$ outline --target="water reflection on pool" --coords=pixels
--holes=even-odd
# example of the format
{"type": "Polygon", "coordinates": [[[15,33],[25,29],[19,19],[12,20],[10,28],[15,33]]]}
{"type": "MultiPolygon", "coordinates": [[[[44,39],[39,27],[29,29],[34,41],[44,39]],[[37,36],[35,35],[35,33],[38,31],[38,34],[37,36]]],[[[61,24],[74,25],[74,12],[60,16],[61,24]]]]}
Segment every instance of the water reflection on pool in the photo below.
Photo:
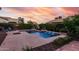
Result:
{"type": "Polygon", "coordinates": [[[28,32],[28,33],[37,35],[44,38],[47,38],[59,35],[58,33],[50,31],[32,31],[28,32]]]}

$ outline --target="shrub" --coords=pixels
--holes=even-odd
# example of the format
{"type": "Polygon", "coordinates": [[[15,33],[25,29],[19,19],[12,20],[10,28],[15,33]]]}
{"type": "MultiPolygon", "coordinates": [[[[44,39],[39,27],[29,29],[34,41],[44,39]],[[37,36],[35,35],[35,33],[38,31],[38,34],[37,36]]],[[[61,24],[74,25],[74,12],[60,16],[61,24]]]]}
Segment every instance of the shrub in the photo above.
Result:
{"type": "Polygon", "coordinates": [[[60,38],[62,37],[59,38],[55,40],[54,39],[53,46],[54,48],[58,48],[70,42],[71,41],[73,40],[69,37],[60,38]]]}
{"type": "Polygon", "coordinates": [[[39,24],[40,29],[45,29],[51,31],[62,32],[66,32],[66,30],[63,23],[61,22],[52,22],[54,23],[49,24],[51,23],[39,24]]]}
{"type": "Polygon", "coordinates": [[[18,28],[21,29],[32,29],[34,27],[30,24],[19,24],[18,28]]]}
{"type": "Polygon", "coordinates": [[[63,18],[64,22],[63,23],[67,31],[68,36],[72,37],[74,39],[79,39],[79,15],[73,15],[75,16],[70,16],[64,19],[63,18]]]}

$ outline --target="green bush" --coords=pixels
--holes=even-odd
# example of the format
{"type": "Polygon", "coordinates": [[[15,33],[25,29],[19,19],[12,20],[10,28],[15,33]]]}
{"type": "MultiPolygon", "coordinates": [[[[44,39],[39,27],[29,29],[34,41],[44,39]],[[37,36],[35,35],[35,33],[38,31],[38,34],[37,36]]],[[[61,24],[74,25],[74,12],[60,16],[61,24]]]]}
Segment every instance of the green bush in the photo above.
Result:
{"type": "Polygon", "coordinates": [[[51,31],[62,32],[66,32],[66,30],[63,23],[61,22],[57,22],[55,23],[56,22],[49,24],[50,23],[40,24],[39,25],[40,29],[45,29],[51,31]]]}
{"type": "Polygon", "coordinates": [[[79,15],[73,15],[75,16],[70,16],[66,18],[65,18],[63,23],[67,31],[68,36],[72,37],[74,39],[78,39],[79,37],[79,15]]]}
{"type": "Polygon", "coordinates": [[[34,22],[34,23],[31,21],[26,22],[28,23],[22,23],[18,24],[18,28],[21,29],[38,29],[38,24],[34,22]]]}
{"type": "Polygon", "coordinates": [[[71,41],[73,40],[69,37],[65,37],[63,38],[59,38],[55,40],[54,39],[53,46],[54,48],[58,48],[70,42],[71,41]]]}
{"type": "Polygon", "coordinates": [[[19,29],[32,29],[34,27],[30,24],[19,24],[18,28],[19,26],[19,29]]]}

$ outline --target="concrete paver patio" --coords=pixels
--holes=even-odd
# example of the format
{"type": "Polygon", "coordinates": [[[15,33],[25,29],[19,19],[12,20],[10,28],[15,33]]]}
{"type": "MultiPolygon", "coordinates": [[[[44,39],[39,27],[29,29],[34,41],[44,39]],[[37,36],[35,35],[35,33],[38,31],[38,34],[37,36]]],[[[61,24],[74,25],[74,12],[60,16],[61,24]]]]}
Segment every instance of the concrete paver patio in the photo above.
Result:
{"type": "Polygon", "coordinates": [[[57,51],[79,51],[79,41],[73,41],[69,43],[70,44],[65,45],[62,47],[56,50],[57,51]]]}
{"type": "Polygon", "coordinates": [[[64,37],[64,35],[61,35],[53,37],[47,39],[41,38],[37,36],[32,34],[28,34],[27,32],[19,32],[22,34],[16,34],[16,35],[12,33],[17,33],[19,31],[10,31],[12,32],[7,32],[7,35],[5,39],[1,45],[0,48],[1,51],[22,51],[22,47],[23,48],[28,46],[33,48],[36,47],[46,44],[50,42],[59,37],[64,37]]]}

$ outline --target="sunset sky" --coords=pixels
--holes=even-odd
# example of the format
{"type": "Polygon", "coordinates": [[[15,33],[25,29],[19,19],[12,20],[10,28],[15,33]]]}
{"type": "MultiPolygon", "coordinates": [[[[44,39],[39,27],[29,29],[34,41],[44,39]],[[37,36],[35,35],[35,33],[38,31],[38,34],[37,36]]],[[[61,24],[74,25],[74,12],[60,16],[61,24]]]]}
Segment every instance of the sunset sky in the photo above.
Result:
{"type": "Polygon", "coordinates": [[[79,13],[79,8],[75,7],[3,7],[1,11],[0,9],[0,16],[13,17],[14,18],[23,17],[25,20],[26,23],[28,20],[36,21],[34,22],[40,23],[44,23],[54,19],[55,17],[60,16],[64,16],[62,17],[67,16],[77,14],[79,13]]]}

